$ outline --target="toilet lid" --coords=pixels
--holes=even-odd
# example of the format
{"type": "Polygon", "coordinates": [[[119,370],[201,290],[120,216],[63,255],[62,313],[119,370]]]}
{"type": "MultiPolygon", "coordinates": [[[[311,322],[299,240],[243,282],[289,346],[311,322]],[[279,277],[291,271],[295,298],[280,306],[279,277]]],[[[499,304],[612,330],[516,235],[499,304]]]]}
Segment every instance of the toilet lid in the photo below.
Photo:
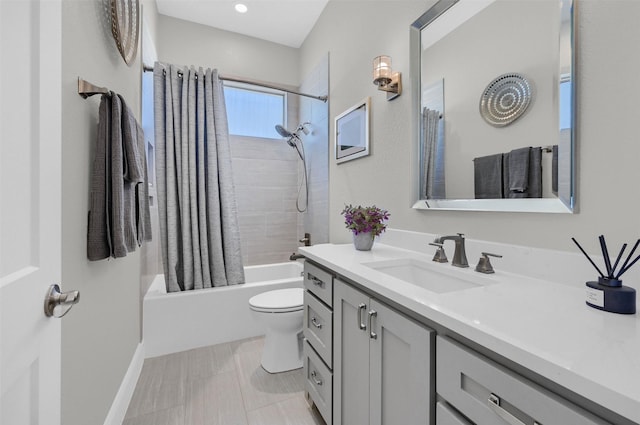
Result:
{"type": "Polygon", "coordinates": [[[250,307],[255,310],[284,312],[300,310],[303,305],[303,288],[292,288],[290,289],[285,289],[269,291],[253,296],[249,301],[250,307]]]}

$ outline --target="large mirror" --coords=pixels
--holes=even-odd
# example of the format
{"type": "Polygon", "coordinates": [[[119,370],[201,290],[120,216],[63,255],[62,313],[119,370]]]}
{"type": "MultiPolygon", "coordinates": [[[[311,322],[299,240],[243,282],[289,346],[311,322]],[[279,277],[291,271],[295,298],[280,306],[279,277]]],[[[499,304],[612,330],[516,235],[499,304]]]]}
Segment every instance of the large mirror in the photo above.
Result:
{"type": "Polygon", "coordinates": [[[411,27],[411,71],[413,82],[413,116],[416,128],[419,164],[415,209],[456,209],[483,211],[506,211],[571,213],[575,209],[574,144],[575,100],[573,38],[573,0],[514,1],[510,0],[440,0],[422,15],[411,27]]]}

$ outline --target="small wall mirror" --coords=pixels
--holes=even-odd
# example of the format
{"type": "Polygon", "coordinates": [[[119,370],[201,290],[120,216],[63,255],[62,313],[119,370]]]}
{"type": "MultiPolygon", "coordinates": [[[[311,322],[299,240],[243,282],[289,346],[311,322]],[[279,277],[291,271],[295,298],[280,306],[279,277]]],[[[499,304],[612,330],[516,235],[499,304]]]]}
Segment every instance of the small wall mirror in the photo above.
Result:
{"type": "Polygon", "coordinates": [[[416,127],[419,163],[417,199],[414,209],[440,209],[572,213],[575,205],[574,121],[575,105],[573,30],[573,0],[510,1],[506,0],[439,0],[411,26],[411,67],[413,83],[413,116],[416,127]]]}

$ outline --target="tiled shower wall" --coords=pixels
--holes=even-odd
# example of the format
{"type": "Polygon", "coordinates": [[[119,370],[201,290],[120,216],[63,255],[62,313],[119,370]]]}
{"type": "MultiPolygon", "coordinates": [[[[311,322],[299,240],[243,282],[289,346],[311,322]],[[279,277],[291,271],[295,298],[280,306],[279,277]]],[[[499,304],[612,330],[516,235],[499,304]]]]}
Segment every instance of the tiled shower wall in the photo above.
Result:
{"type": "Polygon", "coordinates": [[[230,139],[237,201],[243,262],[244,266],[288,261],[289,256],[297,248],[297,214],[295,200],[298,184],[297,164],[299,160],[294,150],[285,141],[268,139],[233,136],[230,139]]]}
{"type": "MultiPolygon", "coordinates": [[[[328,104],[311,98],[301,97],[299,115],[300,122],[311,122],[312,132],[303,138],[305,147],[309,185],[309,204],[307,212],[298,216],[298,235],[300,240],[305,232],[311,233],[312,244],[325,243],[329,241],[328,215],[329,211],[329,175],[328,171],[329,161],[329,111],[328,104]]],[[[327,95],[329,90],[329,57],[327,53],[319,62],[304,80],[300,88],[301,92],[319,95],[327,95]]]]}

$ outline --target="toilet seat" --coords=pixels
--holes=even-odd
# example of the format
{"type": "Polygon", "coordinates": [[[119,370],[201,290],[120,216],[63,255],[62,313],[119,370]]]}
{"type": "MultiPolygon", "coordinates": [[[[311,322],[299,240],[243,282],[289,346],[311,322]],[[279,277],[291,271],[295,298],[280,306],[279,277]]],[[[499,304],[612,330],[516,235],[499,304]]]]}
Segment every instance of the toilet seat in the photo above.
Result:
{"type": "Polygon", "coordinates": [[[269,291],[253,296],[249,301],[250,308],[255,311],[269,313],[285,313],[299,311],[303,309],[304,290],[301,288],[292,288],[290,289],[284,289],[269,291]]]}

